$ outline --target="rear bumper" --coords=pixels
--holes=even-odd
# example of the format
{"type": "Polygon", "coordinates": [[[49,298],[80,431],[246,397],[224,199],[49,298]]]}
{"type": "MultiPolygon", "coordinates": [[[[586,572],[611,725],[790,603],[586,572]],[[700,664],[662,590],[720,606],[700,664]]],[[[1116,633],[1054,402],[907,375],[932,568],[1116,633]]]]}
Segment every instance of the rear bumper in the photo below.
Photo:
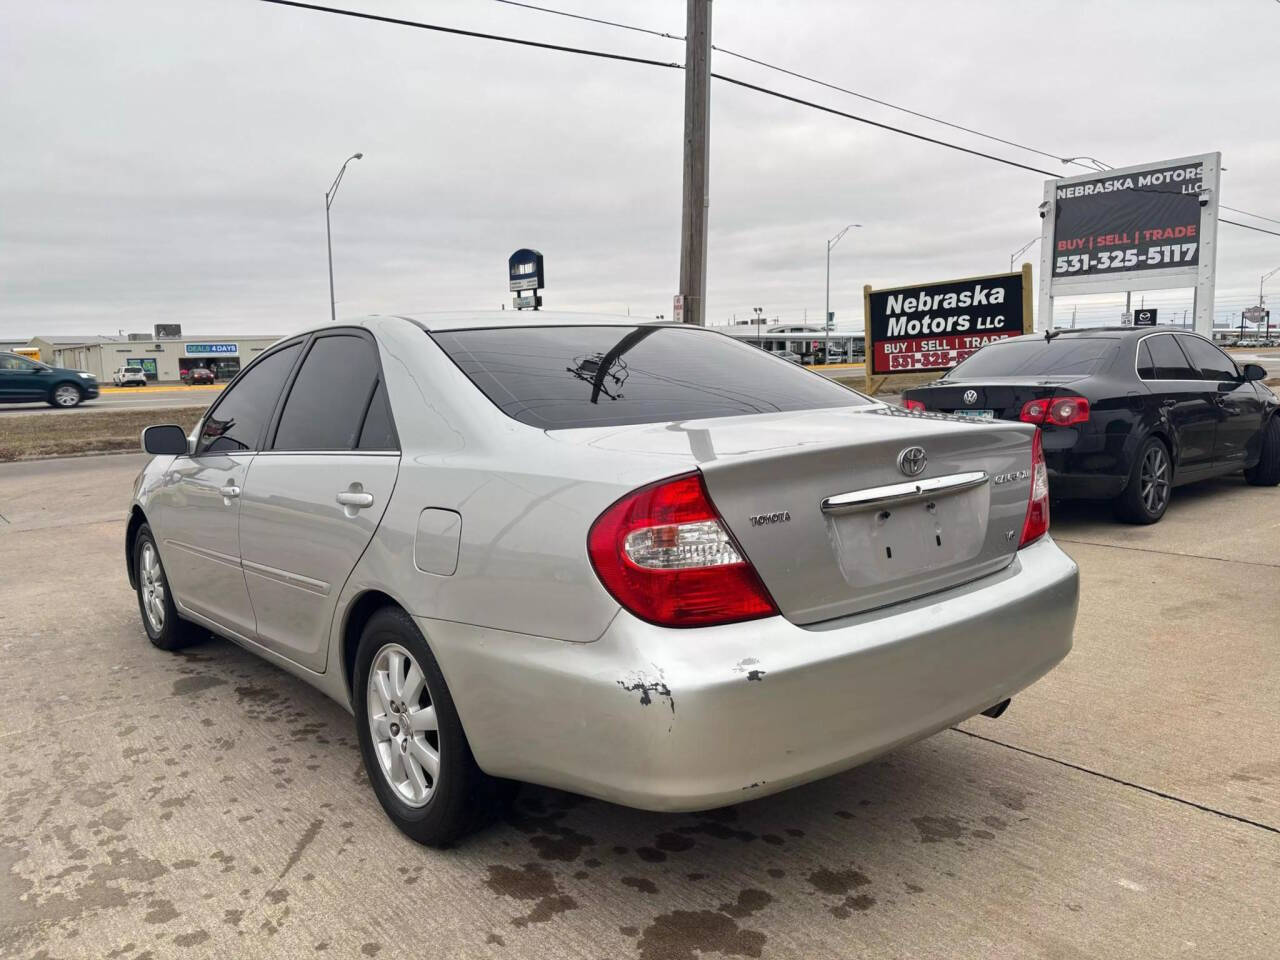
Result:
{"type": "Polygon", "coordinates": [[[801,628],[780,617],[712,628],[673,630],[648,625],[621,611],[597,642],[577,644],[422,618],[418,622],[439,659],[479,766],[494,775],[544,784],[652,810],[696,810],[735,803],[838,772],[972,716],[1029,686],[1064,657],[1070,648],[1078,595],[1077,566],[1048,538],[1020,552],[1005,571],[939,594],[809,628],[801,628]]]}

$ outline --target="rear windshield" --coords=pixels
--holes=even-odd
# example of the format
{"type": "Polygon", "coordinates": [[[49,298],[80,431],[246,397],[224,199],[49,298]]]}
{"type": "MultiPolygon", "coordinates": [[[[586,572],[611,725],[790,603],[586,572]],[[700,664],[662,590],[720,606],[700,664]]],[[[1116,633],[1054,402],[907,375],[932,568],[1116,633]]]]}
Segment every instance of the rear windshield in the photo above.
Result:
{"type": "Polygon", "coordinates": [[[1026,336],[995,342],[984,347],[959,364],[948,374],[947,378],[979,378],[1001,376],[1036,376],[1087,375],[1093,372],[1101,360],[1109,356],[1119,341],[1112,338],[1057,338],[1047,341],[1041,336],[1026,336]]]}
{"type": "Polygon", "coordinates": [[[479,389],[506,414],[523,423],[544,429],[610,426],[861,405],[870,402],[862,396],[804,369],[723,335],[703,330],[653,326],[551,326],[482,329],[438,332],[431,335],[479,389]]]}

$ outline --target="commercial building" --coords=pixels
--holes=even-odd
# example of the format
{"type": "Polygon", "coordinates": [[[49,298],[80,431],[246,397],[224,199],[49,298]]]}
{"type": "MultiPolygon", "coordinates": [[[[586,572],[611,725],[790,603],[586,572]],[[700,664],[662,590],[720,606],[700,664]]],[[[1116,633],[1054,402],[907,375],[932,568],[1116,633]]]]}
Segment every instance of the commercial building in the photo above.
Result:
{"type": "Polygon", "coordinates": [[[799,355],[806,364],[832,362],[832,356],[838,362],[862,360],[865,352],[865,339],[863,334],[826,330],[822,325],[763,323],[758,324],[754,321],[741,321],[727,326],[717,326],[713,328],[769,352],[789,351],[799,355]]]}
{"type": "Polygon", "coordinates": [[[226,335],[158,337],[148,334],[131,334],[123,337],[86,336],[76,337],[34,337],[26,346],[39,350],[39,360],[50,365],[86,371],[106,382],[118,367],[129,365],[141,366],[149,380],[155,382],[178,382],[190,368],[203,367],[212,370],[219,381],[228,380],[280,337],[274,336],[230,336],[226,335]]]}

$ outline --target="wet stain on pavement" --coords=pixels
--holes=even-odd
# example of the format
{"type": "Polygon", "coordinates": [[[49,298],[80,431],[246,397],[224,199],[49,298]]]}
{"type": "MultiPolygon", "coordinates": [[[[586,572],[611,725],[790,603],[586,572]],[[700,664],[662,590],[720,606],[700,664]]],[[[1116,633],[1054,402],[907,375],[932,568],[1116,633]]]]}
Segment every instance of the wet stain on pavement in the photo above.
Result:
{"type": "Polygon", "coordinates": [[[625,876],[620,880],[623,885],[643,893],[650,894],[657,894],[658,888],[654,882],[648,879],[629,876],[625,876]]]}
{"type": "Polygon", "coordinates": [[[767,941],[766,935],[758,931],[742,929],[734,919],[723,913],[709,910],[677,910],[657,916],[644,930],[637,945],[640,960],[695,960],[709,953],[717,952],[725,956],[759,958],[767,941]]]}
{"type": "Polygon", "coordinates": [[[532,923],[547,922],[559,914],[578,908],[577,900],[563,892],[555,878],[547,868],[537,863],[527,863],[518,869],[499,864],[489,865],[485,885],[496,894],[521,901],[531,901],[534,907],[525,915],[512,918],[511,923],[517,927],[525,927],[532,923]]]}
{"type": "Polygon", "coordinates": [[[174,681],[172,687],[172,694],[176,696],[184,696],[197,693],[226,684],[226,680],[216,676],[208,675],[192,675],[181,677],[174,681]]]}

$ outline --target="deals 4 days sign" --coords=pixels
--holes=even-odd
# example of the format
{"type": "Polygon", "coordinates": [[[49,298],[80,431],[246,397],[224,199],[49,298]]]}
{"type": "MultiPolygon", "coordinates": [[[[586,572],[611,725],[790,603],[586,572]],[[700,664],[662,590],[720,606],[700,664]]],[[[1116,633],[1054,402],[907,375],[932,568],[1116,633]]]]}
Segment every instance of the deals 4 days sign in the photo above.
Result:
{"type": "Polygon", "coordinates": [[[895,374],[943,373],[989,342],[1030,332],[1030,265],[1024,265],[1022,272],[947,281],[880,290],[864,289],[869,378],[895,374]]]}

